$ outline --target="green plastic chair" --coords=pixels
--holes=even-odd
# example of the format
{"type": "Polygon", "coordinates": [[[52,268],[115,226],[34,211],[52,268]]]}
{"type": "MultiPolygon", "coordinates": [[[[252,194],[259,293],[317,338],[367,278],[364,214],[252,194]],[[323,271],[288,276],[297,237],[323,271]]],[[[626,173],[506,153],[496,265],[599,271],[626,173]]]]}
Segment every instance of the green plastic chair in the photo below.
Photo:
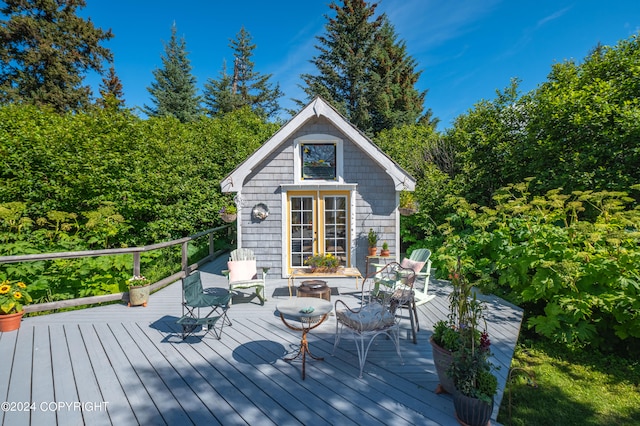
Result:
{"type": "Polygon", "coordinates": [[[428,289],[432,263],[430,259],[431,251],[428,249],[423,248],[412,251],[408,259],[414,262],[425,262],[424,266],[420,271],[416,273],[416,284],[424,281],[424,285],[422,289],[419,289],[414,286],[415,296],[414,294],[416,307],[425,303],[426,303],[435,298],[435,295],[428,294],[428,289]]]}
{"type": "Polygon", "coordinates": [[[200,327],[206,331],[205,335],[212,331],[218,340],[221,338],[222,330],[225,325],[231,326],[231,322],[226,314],[230,306],[231,294],[225,289],[215,289],[220,291],[219,293],[205,292],[202,285],[200,271],[196,272],[182,279],[183,300],[182,305],[182,317],[177,321],[182,327],[182,338],[183,340],[188,336],[195,333],[200,327]],[[219,330],[216,330],[216,324],[219,320],[221,323],[219,330]]]}

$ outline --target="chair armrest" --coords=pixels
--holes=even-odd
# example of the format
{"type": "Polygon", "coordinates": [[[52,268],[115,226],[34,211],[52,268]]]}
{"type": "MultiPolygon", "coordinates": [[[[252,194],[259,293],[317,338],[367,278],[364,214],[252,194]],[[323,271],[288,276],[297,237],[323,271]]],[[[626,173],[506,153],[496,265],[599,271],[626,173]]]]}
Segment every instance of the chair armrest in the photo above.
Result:
{"type": "Polygon", "coordinates": [[[230,271],[226,269],[224,270],[222,270],[221,272],[228,280],[230,276],[230,271]]]}

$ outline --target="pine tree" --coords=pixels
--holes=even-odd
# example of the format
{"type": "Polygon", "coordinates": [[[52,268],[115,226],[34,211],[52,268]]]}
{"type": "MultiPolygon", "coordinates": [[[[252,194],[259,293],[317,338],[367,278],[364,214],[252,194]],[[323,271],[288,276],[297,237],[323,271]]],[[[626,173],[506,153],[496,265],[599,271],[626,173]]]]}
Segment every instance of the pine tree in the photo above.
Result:
{"type": "Polygon", "coordinates": [[[184,37],[178,40],[177,35],[177,28],[174,22],[171,31],[171,40],[165,44],[165,55],[161,56],[163,67],[153,71],[155,80],[147,89],[151,95],[154,106],[144,105],[143,110],[150,117],[173,116],[183,122],[194,121],[200,113],[200,98],[197,94],[196,79],[192,74],[184,37]]]}
{"type": "Polygon", "coordinates": [[[303,90],[309,99],[319,95],[334,105],[357,127],[369,134],[376,134],[382,129],[414,123],[419,119],[426,93],[414,89],[421,72],[415,72],[416,60],[407,54],[405,43],[398,40],[394,29],[384,14],[375,17],[376,3],[370,4],[363,0],[343,0],[342,7],[334,2],[329,7],[337,13],[335,17],[327,17],[326,34],[317,37],[319,43],[316,47],[320,53],[311,60],[318,70],[318,75],[306,74],[300,75],[304,83],[303,90]]]}
{"type": "Polygon", "coordinates": [[[49,105],[59,112],[84,110],[90,105],[91,87],[82,85],[84,74],[90,70],[103,74],[102,61],[113,59],[109,49],[100,46],[101,42],[113,38],[113,33],[95,27],[91,21],[82,19],[76,15],[76,10],[87,5],[84,0],[5,0],[0,12],[9,19],[0,21],[0,103],[26,103],[38,105],[49,105]]]}
{"type": "Polygon", "coordinates": [[[422,112],[426,91],[418,91],[415,86],[422,72],[416,72],[417,63],[413,57],[407,55],[405,41],[398,41],[394,28],[385,16],[383,24],[376,37],[376,48],[373,61],[371,77],[372,83],[371,119],[373,131],[377,133],[383,129],[388,129],[408,124],[416,123],[422,112]]]}
{"type": "Polygon", "coordinates": [[[99,89],[101,96],[101,98],[98,103],[104,107],[110,107],[119,108],[125,105],[124,96],[122,83],[116,73],[113,65],[111,65],[108,72],[107,76],[103,78],[99,89]]]}
{"type": "Polygon", "coordinates": [[[206,108],[211,115],[223,114],[245,106],[250,106],[253,111],[266,118],[271,118],[279,112],[280,108],[278,100],[283,95],[277,83],[273,89],[269,79],[273,76],[269,74],[263,75],[253,70],[255,64],[251,60],[256,45],[251,43],[251,35],[242,27],[235,40],[231,40],[229,45],[234,53],[233,75],[227,74],[225,61],[219,80],[209,79],[205,86],[204,95],[206,108]]]}

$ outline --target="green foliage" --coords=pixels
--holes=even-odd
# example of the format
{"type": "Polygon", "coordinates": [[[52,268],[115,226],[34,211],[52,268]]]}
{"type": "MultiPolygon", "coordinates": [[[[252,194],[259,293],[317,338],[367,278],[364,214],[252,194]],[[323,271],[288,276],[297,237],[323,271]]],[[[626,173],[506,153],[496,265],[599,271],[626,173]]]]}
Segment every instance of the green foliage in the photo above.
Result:
{"type": "Polygon", "coordinates": [[[212,116],[220,115],[248,106],[258,115],[267,119],[274,117],[280,110],[278,99],[283,96],[278,84],[272,89],[269,80],[272,74],[262,75],[254,70],[254,64],[251,60],[256,45],[251,43],[251,35],[242,27],[235,40],[231,41],[230,46],[233,51],[234,62],[232,75],[227,75],[225,62],[219,80],[209,79],[204,87],[204,98],[208,113],[212,116]]]}
{"type": "Polygon", "coordinates": [[[24,103],[51,107],[59,112],[76,111],[85,110],[89,105],[91,92],[89,86],[83,86],[82,82],[85,74],[90,71],[103,73],[102,62],[111,59],[112,55],[110,51],[99,44],[113,37],[113,33],[95,27],[91,21],[77,16],[77,9],[85,6],[85,0],[45,1],[4,0],[0,12],[9,19],[0,21],[0,104],[15,103],[20,104],[24,103]]]}
{"type": "MultiPolygon", "coordinates": [[[[215,119],[205,118],[184,125],[174,118],[139,119],[127,111],[96,108],[85,114],[61,115],[32,107],[11,105],[0,109],[0,156],[3,166],[0,170],[0,230],[0,241],[25,244],[37,252],[77,247],[98,248],[143,245],[189,235],[222,223],[217,212],[229,201],[220,192],[219,181],[256,149],[276,130],[277,124],[267,124],[248,109],[242,109],[215,119]]],[[[0,251],[16,250],[17,246],[3,247],[0,251]]]]}
{"type": "Polygon", "coordinates": [[[177,28],[174,22],[171,29],[171,37],[168,43],[165,43],[165,53],[161,58],[164,67],[153,71],[155,80],[147,89],[151,95],[153,106],[144,106],[143,110],[151,117],[174,117],[183,123],[193,121],[200,115],[200,99],[197,94],[196,79],[191,72],[191,67],[184,37],[177,39],[177,28]]]}
{"type": "Polygon", "coordinates": [[[463,172],[456,177],[465,197],[470,202],[490,206],[493,195],[498,188],[524,181],[527,177],[537,176],[531,190],[538,195],[559,187],[570,193],[577,190],[612,191],[626,191],[640,180],[640,92],[640,68],[636,65],[640,60],[640,35],[635,35],[612,46],[598,46],[579,65],[571,60],[553,65],[547,81],[531,92],[522,97],[518,91],[518,79],[514,81],[492,101],[481,100],[466,114],[459,116],[444,138],[457,150],[456,162],[463,172]]]}
{"type": "Polygon", "coordinates": [[[576,192],[566,196],[558,190],[550,191],[544,196],[531,196],[527,182],[502,188],[493,199],[497,206],[493,209],[469,204],[463,199],[453,197],[447,200],[454,212],[440,229],[446,239],[434,260],[435,266],[445,267],[461,255],[471,278],[488,291],[501,293],[527,309],[527,325],[543,336],[571,345],[609,348],[626,340],[640,338],[640,277],[637,266],[640,262],[639,240],[640,209],[625,209],[635,201],[622,192],[576,192]],[[588,207],[596,213],[594,220],[586,220],[581,213],[588,207]]]}

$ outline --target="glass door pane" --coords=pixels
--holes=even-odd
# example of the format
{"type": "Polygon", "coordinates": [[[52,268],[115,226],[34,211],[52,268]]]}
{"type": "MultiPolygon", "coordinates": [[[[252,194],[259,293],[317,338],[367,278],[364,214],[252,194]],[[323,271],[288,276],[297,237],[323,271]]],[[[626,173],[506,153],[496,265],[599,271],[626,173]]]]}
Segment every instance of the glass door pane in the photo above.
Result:
{"type": "Polygon", "coordinates": [[[342,266],[347,265],[347,200],[345,196],[326,196],[324,199],[324,249],[325,253],[330,253],[336,256],[340,261],[342,266]]]}
{"type": "Polygon", "coordinates": [[[290,220],[291,250],[290,257],[291,267],[300,267],[304,266],[304,260],[314,254],[314,198],[310,196],[292,196],[290,199],[290,220]]]}

